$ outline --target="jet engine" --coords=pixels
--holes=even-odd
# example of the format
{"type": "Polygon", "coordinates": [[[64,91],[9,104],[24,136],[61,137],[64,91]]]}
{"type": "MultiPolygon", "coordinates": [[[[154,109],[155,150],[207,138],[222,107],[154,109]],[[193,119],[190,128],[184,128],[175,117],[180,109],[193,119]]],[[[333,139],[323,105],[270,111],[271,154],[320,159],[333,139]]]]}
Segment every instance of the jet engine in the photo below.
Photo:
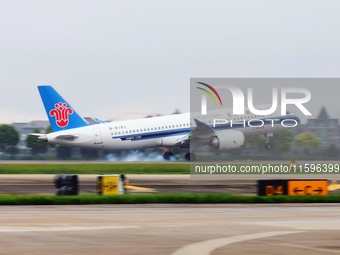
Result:
{"type": "Polygon", "coordinates": [[[211,142],[212,147],[213,147],[218,150],[226,150],[240,148],[244,143],[245,138],[243,133],[240,131],[219,131],[221,132],[216,132],[216,135],[212,137],[211,142]]]}

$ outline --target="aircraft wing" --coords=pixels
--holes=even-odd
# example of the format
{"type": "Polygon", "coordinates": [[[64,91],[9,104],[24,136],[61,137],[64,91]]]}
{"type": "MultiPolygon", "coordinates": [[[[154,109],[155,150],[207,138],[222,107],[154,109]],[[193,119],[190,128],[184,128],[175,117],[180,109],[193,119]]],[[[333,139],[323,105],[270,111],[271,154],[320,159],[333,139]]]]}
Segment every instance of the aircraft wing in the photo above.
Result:
{"type": "Polygon", "coordinates": [[[175,145],[177,145],[181,147],[189,147],[190,143],[194,146],[202,146],[210,144],[213,136],[215,135],[215,132],[206,124],[196,119],[195,118],[196,127],[191,133],[187,135],[180,141],[175,145]]]}

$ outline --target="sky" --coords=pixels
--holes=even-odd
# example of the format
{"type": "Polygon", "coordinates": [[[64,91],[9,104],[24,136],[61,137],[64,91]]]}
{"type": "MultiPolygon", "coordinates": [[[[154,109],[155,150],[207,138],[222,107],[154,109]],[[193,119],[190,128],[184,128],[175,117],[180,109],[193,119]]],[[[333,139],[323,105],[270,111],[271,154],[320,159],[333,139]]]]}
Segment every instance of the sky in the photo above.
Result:
{"type": "MultiPolygon", "coordinates": [[[[96,117],[106,120],[129,119],[154,114],[170,114],[177,109],[183,112],[190,111],[190,78],[241,77],[339,77],[340,65],[340,1],[334,0],[267,1],[189,0],[146,0],[132,1],[102,0],[96,1],[80,0],[32,1],[4,0],[0,2],[0,123],[24,122],[34,120],[48,120],[38,93],[37,86],[48,84],[54,86],[81,115],[96,117]]],[[[332,115],[337,115],[337,111],[329,109],[332,115]]]]}

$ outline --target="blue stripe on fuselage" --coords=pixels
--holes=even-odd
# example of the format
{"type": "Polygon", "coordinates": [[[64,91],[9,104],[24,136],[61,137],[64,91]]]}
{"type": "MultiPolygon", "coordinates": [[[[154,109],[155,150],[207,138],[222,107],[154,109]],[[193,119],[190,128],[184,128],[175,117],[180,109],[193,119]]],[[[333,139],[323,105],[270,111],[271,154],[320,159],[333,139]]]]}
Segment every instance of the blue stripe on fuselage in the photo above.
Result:
{"type": "Polygon", "coordinates": [[[115,139],[120,139],[123,141],[128,141],[145,140],[150,139],[161,138],[171,136],[182,135],[190,133],[190,128],[183,128],[185,129],[167,130],[156,132],[152,132],[136,134],[127,135],[121,136],[117,136],[111,138],[115,139]]]}
{"type": "MultiPolygon", "coordinates": [[[[284,119],[287,126],[294,124],[300,123],[300,119],[295,116],[279,116],[281,117],[276,117],[259,119],[255,119],[251,122],[251,126],[244,126],[244,120],[246,124],[251,119],[247,120],[247,119],[240,121],[231,123],[229,122],[224,124],[220,124],[213,127],[213,125],[207,125],[215,131],[228,130],[232,129],[236,129],[254,126],[254,127],[259,126],[263,123],[259,120],[262,120],[264,124],[263,126],[274,125],[280,124],[284,119]],[[296,120],[294,121],[288,121],[290,120],[296,120]]],[[[151,139],[162,138],[172,136],[190,134],[190,128],[181,128],[183,129],[167,130],[159,131],[155,132],[151,132],[136,134],[132,134],[121,136],[113,136],[112,139],[120,139],[123,141],[137,141],[151,139]]]]}

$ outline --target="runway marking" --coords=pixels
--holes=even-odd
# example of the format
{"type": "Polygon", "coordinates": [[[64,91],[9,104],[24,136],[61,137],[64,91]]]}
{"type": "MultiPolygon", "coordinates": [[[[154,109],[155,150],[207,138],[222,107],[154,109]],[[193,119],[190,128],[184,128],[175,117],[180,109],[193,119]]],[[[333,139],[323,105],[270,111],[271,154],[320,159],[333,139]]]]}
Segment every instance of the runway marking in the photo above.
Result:
{"type": "Polygon", "coordinates": [[[207,255],[216,249],[233,243],[251,240],[256,239],[276,236],[280,235],[300,233],[305,231],[275,231],[273,232],[268,232],[252,234],[242,235],[215,239],[194,243],[183,247],[175,251],[172,255],[207,255]]]}
{"type": "Polygon", "coordinates": [[[328,190],[331,191],[337,190],[340,189],[340,184],[336,184],[338,183],[335,181],[333,181],[331,185],[328,186],[328,190]]]}
{"type": "Polygon", "coordinates": [[[125,185],[125,188],[128,189],[142,191],[156,191],[154,190],[156,189],[143,187],[130,185],[125,185]]]}
{"type": "Polygon", "coordinates": [[[121,229],[140,228],[137,226],[132,226],[116,225],[110,226],[71,226],[53,227],[49,226],[43,227],[10,227],[12,226],[6,227],[0,227],[0,233],[19,232],[44,232],[65,231],[74,231],[95,230],[102,230],[117,229],[121,229]]]}

